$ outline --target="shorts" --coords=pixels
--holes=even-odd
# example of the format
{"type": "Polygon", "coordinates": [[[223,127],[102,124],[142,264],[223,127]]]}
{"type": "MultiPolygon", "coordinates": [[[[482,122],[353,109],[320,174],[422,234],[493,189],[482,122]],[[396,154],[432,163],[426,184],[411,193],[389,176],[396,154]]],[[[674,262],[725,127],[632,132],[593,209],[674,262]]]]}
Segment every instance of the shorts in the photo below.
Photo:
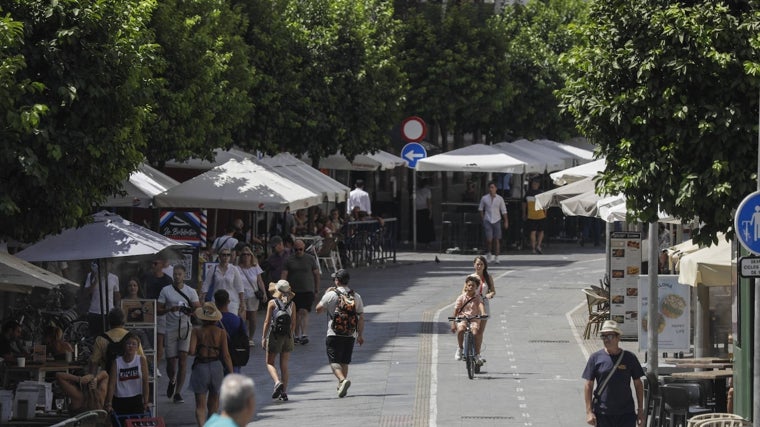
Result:
{"type": "Polygon", "coordinates": [[[112,408],[114,412],[119,415],[132,414],[141,414],[145,412],[142,393],[137,395],[128,397],[118,397],[114,396],[112,399],[112,408]]]}
{"type": "Polygon", "coordinates": [[[156,332],[159,334],[165,334],[166,332],[166,320],[165,315],[158,315],[160,316],[156,316],[156,332]]]}
{"type": "Polygon", "coordinates": [[[495,239],[500,240],[502,237],[502,222],[498,221],[494,223],[491,223],[484,219],[483,224],[484,232],[486,240],[491,240],[495,239]]]}
{"type": "Polygon", "coordinates": [[[252,297],[246,298],[244,303],[245,305],[245,310],[250,312],[251,311],[256,312],[254,311],[258,311],[259,307],[259,299],[254,296],[255,297],[252,297]]]}
{"type": "Polygon", "coordinates": [[[352,359],[352,354],[355,340],[353,336],[326,336],[326,351],[329,363],[350,364],[352,359]]]}
{"type": "Polygon", "coordinates": [[[308,311],[306,312],[311,312],[312,307],[314,300],[314,292],[296,292],[295,297],[294,295],[293,301],[295,305],[297,310],[301,310],[302,309],[308,311]]]}
{"type": "Polygon", "coordinates": [[[266,342],[266,352],[276,354],[292,352],[294,349],[294,340],[292,336],[288,335],[276,335],[269,332],[266,342]]]}
{"type": "Polygon", "coordinates": [[[189,322],[181,321],[180,328],[172,328],[166,332],[165,336],[164,351],[165,358],[174,358],[179,356],[179,352],[183,352],[187,353],[189,349],[192,325],[189,322]]]}
{"type": "Polygon", "coordinates": [[[623,414],[605,414],[595,413],[597,420],[596,427],[635,427],[637,422],[637,416],[635,413],[623,414]]]}
{"type": "Polygon", "coordinates": [[[197,363],[192,370],[190,382],[190,387],[195,394],[204,394],[208,392],[213,395],[218,395],[220,390],[222,381],[224,377],[223,366],[221,361],[216,360],[205,363],[197,363]]]}
{"type": "Polygon", "coordinates": [[[530,219],[526,220],[526,227],[528,231],[544,231],[546,219],[545,218],[543,219],[530,219]]]}

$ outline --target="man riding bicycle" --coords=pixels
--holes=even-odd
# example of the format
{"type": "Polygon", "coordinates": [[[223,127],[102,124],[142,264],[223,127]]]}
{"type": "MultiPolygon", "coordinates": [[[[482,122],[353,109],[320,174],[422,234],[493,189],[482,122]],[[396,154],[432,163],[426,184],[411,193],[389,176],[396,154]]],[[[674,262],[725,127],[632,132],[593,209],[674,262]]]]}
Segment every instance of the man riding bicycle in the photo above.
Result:
{"type": "MultiPolygon", "coordinates": [[[[465,280],[462,293],[455,302],[454,313],[453,317],[471,317],[486,314],[483,300],[477,292],[477,290],[480,285],[480,279],[474,275],[469,275],[465,280]]],[[[455,356],[455,360],[462,360],[463,352],[463,343],[464,333],[467,328],[467,322],[463,320],[451,322],[451,331],[457,333],[458,347],[455,356]]],[[[477,335],[480,325],[480,319],[472,319],[470,322],[470,328],[473,334],[477,335]]],[[[476,342],[475,347],[476,359],[477,363],[481,364],[480,351],[480,344],[476,342]]]]}

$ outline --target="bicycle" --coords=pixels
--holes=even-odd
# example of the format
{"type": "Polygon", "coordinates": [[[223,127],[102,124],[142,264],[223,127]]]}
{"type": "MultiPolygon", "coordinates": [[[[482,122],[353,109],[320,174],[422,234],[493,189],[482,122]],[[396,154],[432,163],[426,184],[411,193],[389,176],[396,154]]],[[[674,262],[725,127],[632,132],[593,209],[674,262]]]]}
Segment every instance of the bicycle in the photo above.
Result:
{"type": "Polygon", "coordinates": [[[475,373],[479,373],[482,363],[476,360],[475,345],[475,339],[470,326],[471,321],[477,319],[487,319],[489,315],[476,315],[474,316],[464,316],[448,317],[448,320],[457,322],[462,321],[466,321],[466,327],[463,340],[463,359],[466,364],[466,368],[469,379],[473,379],[475,373]]]}

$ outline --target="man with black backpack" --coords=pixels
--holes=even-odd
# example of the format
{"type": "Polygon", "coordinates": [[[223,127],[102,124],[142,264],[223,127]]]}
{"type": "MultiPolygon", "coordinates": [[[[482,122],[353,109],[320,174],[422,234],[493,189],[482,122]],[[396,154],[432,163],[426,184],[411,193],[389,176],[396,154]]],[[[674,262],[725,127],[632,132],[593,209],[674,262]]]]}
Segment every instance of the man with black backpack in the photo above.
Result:
{"type": "Polygon", "coordinates": [[[326,312],[328,316],[328,327],[326,341],[326,351],[331,368],[338,381],[337,393],[340,398],[344,398],[351,383],[348,377],[348,366],[351,361],[354,344],[356,342],[360,345],[364,343],[363,334],[364,325],[363,314],[363,303],[360,295],[348,287],[350,276],[346,270],[341,269],[332,275],[336,286],[327,289],[323,297],[316,307],[316,313],[326,312]]]}
{"type": "MultiPolygon", "coordinates": [[[[130,332],[124,328],[125,320],[125,316],[121,308],[112,308],[107,315],[110,329],[106,332],[96,337],[93,347],[89,368],[92,375],[96,375],[100,369],[109,372],[111,364],[118,356],[123,354],[123,348],[120,341],[130,332]]],[[[137,352],[140,356],[144,356],[143,347],[140,345],[137,352]]]]}

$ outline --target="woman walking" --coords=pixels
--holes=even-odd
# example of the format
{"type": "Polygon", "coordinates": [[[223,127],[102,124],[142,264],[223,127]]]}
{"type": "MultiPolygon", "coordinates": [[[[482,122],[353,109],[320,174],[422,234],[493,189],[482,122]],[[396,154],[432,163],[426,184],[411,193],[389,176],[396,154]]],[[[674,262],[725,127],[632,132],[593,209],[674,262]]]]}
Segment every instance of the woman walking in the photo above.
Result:
{"type": "Polygon", "coordinates": [[[140,414],[148,412],[150,407],[149,372],[146,358],[137,353],[140,343],[139,337],[132,333],[127,333],[121,341],[123,345],[123,355],[116,358],[110,367],[108,389],[105,400],[104,409],[112,413],[116,420],[119,415],[134,414],[140,414]]]}
{"type": "Polygon", "coordinates": [[[256,312],[258,311],[260,300],[263,304],[267,300],[264,283],[261,277],[263,270],[259,264],[258,260],[249,246],[245,246],[241,249],[238,265],[244,286],[244,296],[245,316],[244,318],[247,322],[247,328],[249,336],[249,343],[252,348],[255,344],[253,339],[256,328],[256,312]]]}
{"type": "Polygon", "coordinates": [[[196,409],[196,420],[199,427],[204,426],[209,414],[217,413],[219,402],[219,393],[224,375],[223,366],[227,368],[229,372],[234,372],[227,343],[226,332],[215,324],[222,318],[222,314],[217,308],[213,302],[207,302],[195,310],[195,315],[202,323],[202,327],[193,329],[189,349],[189,354],[195,356],[195,360],[193,364],[190,385],[195,395],[196,409]]]}
{"type": "Polygon", "coordinates": [[[294,348],[294,338],[296,314],[292,302],[294,295],[288,281],[280,280],[276,283],[270,283],[270,291],[273,296],[268,304],[262,334],[262,344],[267,353],[266,359],[267,369],[275,384],[272,397],[281,401],[288,401],[287,388],[289,376],[288,367],[289,357],[294,348]],[[279,353],[280,359],[280,374],[279,376],[274,361],[279,353]],[[284,325],[285,322],[280,318],[285,315],[289,316],[289,325],[284,325]]]}

